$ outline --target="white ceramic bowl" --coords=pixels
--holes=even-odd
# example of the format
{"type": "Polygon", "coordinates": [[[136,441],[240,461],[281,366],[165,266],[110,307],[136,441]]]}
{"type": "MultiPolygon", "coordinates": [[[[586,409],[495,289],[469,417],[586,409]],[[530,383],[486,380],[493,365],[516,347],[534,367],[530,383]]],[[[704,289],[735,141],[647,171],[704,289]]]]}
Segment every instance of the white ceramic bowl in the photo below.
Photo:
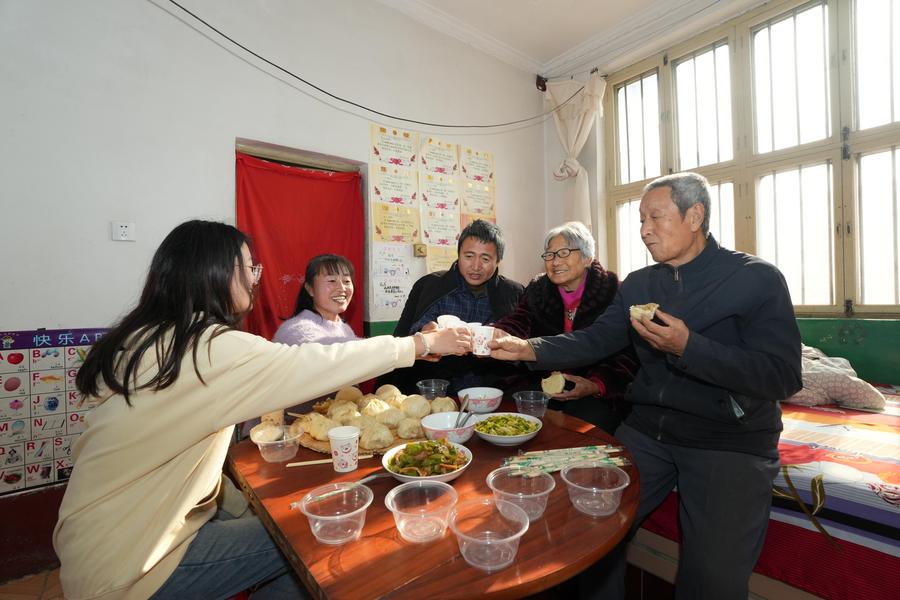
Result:
{"type": "Polygon", "coordinates": [[[251,439],[258,447],[261,455],[266,462],[283,462],[289,460],[295,456],[298,450],[299,440],[302,434],[301,432],[291,437],[288,426],[273,426],[272,428],[260,429],[251,432],[251,439]],[[265,433],[274,429],[282,429],[281,438],[273,441],[267,441],[270,439],[265,437],[265,433]]]}
{"type": "Polygon", "coordinates": [[[538,434],[542,427],[542,421],[538,418],[527,414],[511,413],[496,413],[492,415],[481,415],[474,417],[477,421],[475,429],[475,434],[486,441],[499,446],[515,446],[520,445],[532,439],[538,434]],[[503,416],[518,417],[537,424],[537,429],[529,433],[517,435],[498,435],[486,433],[479,431],[477,425],[482,422],[494,416],[503,416]]]}
{"type": "Polygon", "coordinates": [[[439,475],[422,476],[420,477],[400,474],[393,471],[388,466],[392,458],[409,444],[402,444],[394,447],[389,450],[383,455],[382,462],[384,469],[390,473],[396,479],[402,482],[423,481],[435,481],[448,482],[453,480],[460,476],[471,463],[473,459],[473,454],[469,449],[460,444],[449,442],[455,448],[466,456],[467,460],[463,466],[454,471],[439,475]]]}
{"type": "MultiPolygon", "coordinates": [[[[421,419],[421,424],[426,436],[430,440],[436,440],[444,438],[451,442],[459,444],[463,444],[469,440],[473,435],[475,423],[475,419],[474,415],[469,417],[464,427],[453,427],[460,414],[459,412],[442,412],[427,415],[421,419]]],[[[466,418],[465,414],[462,419],[466,418]]]]}
{"type": "Polygon", "coordinates": [[[463,395],[469,397],[468,411],[478,414],[484,414],[492,412],[498,408],[502,400],[503,395],[503,391],[497,388],[487,387],[471,387],[459,391],[458,396],[461,405],[463,395]]]}
{"type": "Polygon", "coordinates": [[[618,467],[595,461],[586,461],[566,466],[561,472],[561,477],[567,485],[570,500],[577,510],[592,517],[603,517],[613,514],[618,509],[623,492],[630,483],[630,479],[627,473],[618,467]]]}

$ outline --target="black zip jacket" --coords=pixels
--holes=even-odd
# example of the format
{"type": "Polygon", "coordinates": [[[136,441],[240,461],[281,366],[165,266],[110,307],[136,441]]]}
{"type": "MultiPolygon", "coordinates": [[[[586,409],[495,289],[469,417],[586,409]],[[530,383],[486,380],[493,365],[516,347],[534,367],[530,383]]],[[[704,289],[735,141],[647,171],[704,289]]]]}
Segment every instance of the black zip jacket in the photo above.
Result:
{"type": "Polygon", "coordinates": [[[724,249],[709,235],[705,249],[692,261],[677,268],[662,264],[646,267],[627,276],[610,307],[588,328],[567,334],[530,340],[538,360],[530,366],[537,369],[560,369],[587,365],[632,344],[642,365],[627,397],[634,404],[626,422],[634,428],[662,442],[691,447],[741,452],[777,458],[778,437],[782,428],[779,402],[801,389],[800,338],[787,285],[781,273],[774,266],[754,256],[724,249]],[[691,332],[681,358],[652,349],[630,326],[629,306],[657,302],[662,310],[683,320],[691,332]]]}

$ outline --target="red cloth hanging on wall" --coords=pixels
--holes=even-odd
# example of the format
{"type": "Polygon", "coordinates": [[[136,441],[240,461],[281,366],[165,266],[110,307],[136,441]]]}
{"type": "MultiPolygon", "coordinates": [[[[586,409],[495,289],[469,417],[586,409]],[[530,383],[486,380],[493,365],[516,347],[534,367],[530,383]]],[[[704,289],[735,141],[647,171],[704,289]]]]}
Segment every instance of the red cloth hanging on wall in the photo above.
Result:
{"type": "Polygon", "coordinates": [[[292,315],[307,263],[315,255],[328,253],[344,255],[355,267],[354,295],[349,308],[342,316],[358,336],[363,336],[364,262],[364,211],[359,173],[324,172],[282,165],[236,152],[236,191],[237,227],[252,238],[254,259],[264,266],[257,299],[243,326],[247,331],[271,339],[283,319],[292,315]]]}

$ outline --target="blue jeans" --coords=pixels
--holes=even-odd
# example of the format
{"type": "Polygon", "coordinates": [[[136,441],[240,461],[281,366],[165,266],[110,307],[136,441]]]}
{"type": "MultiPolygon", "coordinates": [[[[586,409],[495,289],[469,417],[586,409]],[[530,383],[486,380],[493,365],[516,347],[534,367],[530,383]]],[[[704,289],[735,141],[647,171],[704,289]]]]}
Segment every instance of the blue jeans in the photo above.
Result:
{"type": "Polygon", "coordinates": [[[152,597],[153,600],[181,600],[186,598],[225,599],[250,588],[257,588],[250,597],[254,599],[285,599],[308,598],[307,594],[276,545],[257,517],[248,510],[238,519],[220,509],[214,518],[202,526],[179,565],[170,577],[152,597]]]}

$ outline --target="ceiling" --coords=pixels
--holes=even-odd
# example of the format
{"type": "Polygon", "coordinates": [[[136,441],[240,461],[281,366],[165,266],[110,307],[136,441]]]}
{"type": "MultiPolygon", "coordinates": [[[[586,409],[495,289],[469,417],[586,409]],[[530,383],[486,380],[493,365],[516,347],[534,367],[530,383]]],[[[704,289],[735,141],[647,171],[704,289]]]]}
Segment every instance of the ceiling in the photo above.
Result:
{"type": "Polygon", "coordinates": [[[596,68],[602,73],[609,73],[635,62],[675,42],[715,26],[768,0],[378,0],[383,3],[436,30],[456,38],[503,61],[530,72],[548,77],[578,75],[596,68]]]}

